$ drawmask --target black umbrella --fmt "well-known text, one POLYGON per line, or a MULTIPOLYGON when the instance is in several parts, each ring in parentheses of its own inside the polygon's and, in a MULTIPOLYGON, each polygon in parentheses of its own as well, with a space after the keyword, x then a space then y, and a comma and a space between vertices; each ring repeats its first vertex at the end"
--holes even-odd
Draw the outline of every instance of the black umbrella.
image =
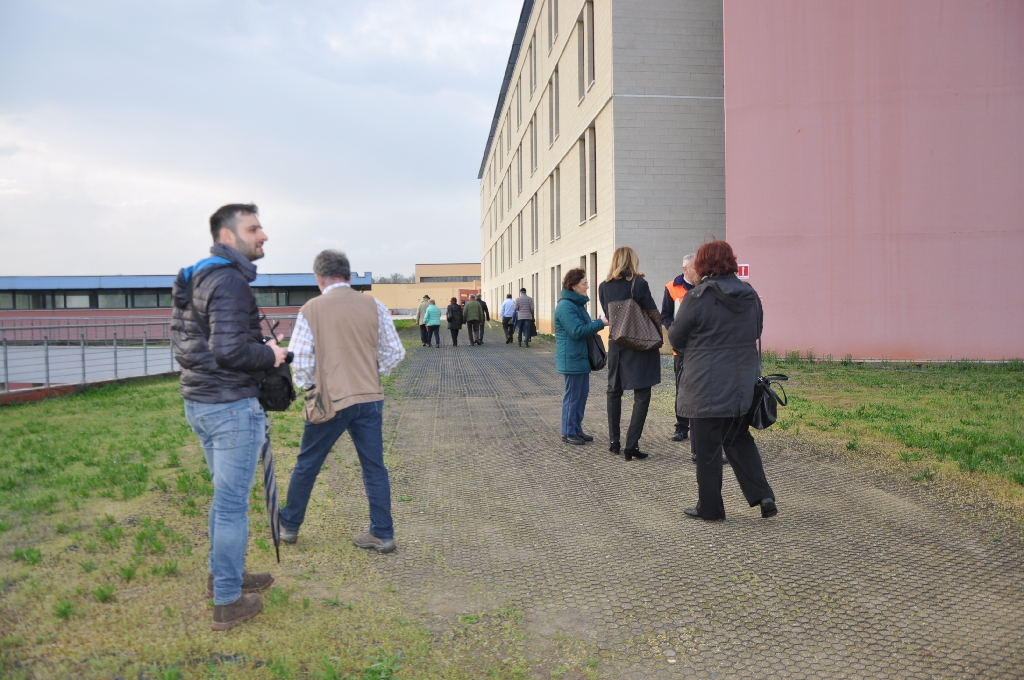
POLYGON ((277 562, 280 563, 280 554, 279 550, 280 540, 280 526, 277 485, 271 448, 270 431, 270 419, 266 418, 266 432, 265 441, 261 453, 261 462, 263 466, 265 501, 271 531, 277 557, 277 562))

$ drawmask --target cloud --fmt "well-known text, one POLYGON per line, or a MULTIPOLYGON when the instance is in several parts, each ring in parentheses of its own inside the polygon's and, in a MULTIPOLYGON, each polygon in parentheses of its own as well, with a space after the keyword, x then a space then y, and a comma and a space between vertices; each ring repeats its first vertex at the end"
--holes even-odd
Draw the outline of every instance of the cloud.
POLYGON ((219 204, 255 200, 271 238, 262 271, 307 271, 316 251, 327 246, 347 249, 357 270, 410 271, 414 262, 479 259, 477 170, 521 1, 441 2, 285 2, 5 3, 0 10, 0 61, 9 65, 0 99, 0 274, 169 273, 201 256, 208 246, 206 219, 219 204))

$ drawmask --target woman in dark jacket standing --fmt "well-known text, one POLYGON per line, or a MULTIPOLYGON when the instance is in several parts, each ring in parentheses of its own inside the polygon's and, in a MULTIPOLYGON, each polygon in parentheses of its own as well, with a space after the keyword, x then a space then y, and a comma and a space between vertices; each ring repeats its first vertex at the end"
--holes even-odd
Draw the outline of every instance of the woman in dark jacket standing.
POLYGON ((453 346, 458 346, 458 338, 459 332, 463 324, 463 310, 455 297, 452 297, 450 304, 447 308, 446 318, 451 335, 453 346))
MULTIPOLYGON (((609 342, 608 355, 608 374, 607 409, 609 428, 610 451, 617 455, 620 451, 620 427, 622 396, 625 390, 633 390, 634 395, 632 412, 623 453, 625 460, 648 458, 648 454, 641 452, 639 446, 651 399, 651 387, 661 382, 661 369, 659 349, 639 351, 621 347, 614 342, 609 342)), ((629 247, 621 247, 614 252, 608 278, 599 285, 599 301, 605 316, 609 316, 608 303, 634 298, 645 310, 657 311, 657 307, 643 274, 639 269, 639 261, 635 250, 629 247)))
POLYGON ((721 452, 724 448, 745 498, 751 507, 759 505, 762 517, 767 518, 778 514, 773 491, 767 481, 758 449, 749 431, 749 411, 753 401, 755 383, 761 371, 756 342, 762 330, 763 313, 759 297, 749 284, 736 278, 737 262, 730 245, 723 240, 704 244, 698 251, 694 264, 700 283, 684 297, 668 335, 673 349, 683 357, 682 373, 676 397, 677 413, 690 419, 691 439, 697 459, 698 502, 695 508, 685 510, 686 515, 707 520, 725 519, 725 510, 721 493, 722 479, 721 452))
POLYGON ((561 296, 554 313, 556 344, 556 369, 565 378, 565 390, 563 398, 561 430, 562 440, 568 444, 581 445, 594 438, 582 431, 582 422, 589 390, 590 365, 588 339, 605 327, 605 317, 592 321, 586 310, 588 285, 585 271, 574 267, 563 278, 561 296))

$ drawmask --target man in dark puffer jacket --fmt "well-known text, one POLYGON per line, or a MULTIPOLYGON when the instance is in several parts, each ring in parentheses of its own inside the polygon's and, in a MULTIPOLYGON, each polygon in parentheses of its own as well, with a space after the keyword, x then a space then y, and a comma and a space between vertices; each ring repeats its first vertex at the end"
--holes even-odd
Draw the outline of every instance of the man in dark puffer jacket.
POLYGON ((180 271, 173 287, 174 304, 171 327, 175 358, 181 366, 180 387, 189 424, 199 437, 215 490, 209 518, 210 551, 207 596, 214 598, 213 630, 227 630, 259 613, 263 604, 257 591, 270 587, 274 580, 269 573, 250 574, 244 571, 245 553, 248 537, 248 500, 254 481, 257 459, 266 435, 266 416, 257 398, 263 372, 284 362, 287 352, 273 341, 263 344, 257 304, 249 285, 257 276, 253 261, 263 257, 263 244, 267 239, 258 220, 256 205, 230 204, 218 209, 209 220, 214 243, 211 257, 180 271))

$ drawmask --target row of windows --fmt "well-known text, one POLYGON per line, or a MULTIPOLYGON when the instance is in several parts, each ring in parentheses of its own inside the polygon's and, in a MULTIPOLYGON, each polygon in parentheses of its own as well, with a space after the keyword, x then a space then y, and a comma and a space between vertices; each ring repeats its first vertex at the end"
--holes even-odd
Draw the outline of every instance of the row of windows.
MULTIPOLYGON (((497 136, 497 141, 485 174, 485 180, 481 189, 481 207, 485 206, 484 186, 489 192, 497 187, 490 211, 489 223, 492 235, 497 223, 503 220, 505 210, 512 203, 512 188, 510 183, 513 164, 516 169, 518 193, 522 192, 522 141, 517 145, 512 164, 504 174, 499 173, 499 168, 505 168, 505 150, 512 154, 512 109, 516 111, 516 132, 520 129, 523 121, 522 110, 522 76, 520 76, 510 98, 503 125, 497 136)), ((581 103, 596 78, 594 47, 594 11, 592 2, 587 2, 577 21, 579 98, 581 103)), ((549 148, 559 136, 560 118, 559 67, 557 61, 546 88, 548 104, 549 148)), ((539 159, 537 114, 535 110, 529 121, 526 136, 530 154, 531 176, 539 164, 539 159)), ((527 48, 526 62, 529 78, 530 97, 532 98, 537 85, 536 62, 536 29, 527 48)), ((548 13, 549 53, 553 46, 557 33, 557 1, 551 0, 547 6, 548 13)))
MULTIPOLYGON (((43 291, 27 293, 11 292, 0 292, 0 310, 104 309, 124 309, 169 308, 173 305, 170 289, 156 290, 143 290, 76 291, 62 292, 43 291)), ((316 288, 292 289, 253 288, 259 306, 300 306, 320 293, 316 288)))
POLYGON ((423 283, 428 282, 432 283, 449 282, 473 282, 479 280, 480 276, 424 276, 419 278, 419 282, 423 283))
MULTIPOLYGON (((560 298, 563 266, 561 264, 550 267, 550 280, 547 298, 547 310, 543 303, 545 298, 540 290, 541 280, 541 272, 530 273, 529 283, 527 294, 534 298, 537 316, 553 318, 553 312, 560 298)), ((578 266, 586 272, 591 288, 589 311, 592 318, 596 318, 598 314, 598 302, 597 287, 602 278, 597 270, 598 266, 597 252, 592 252, 587 255, 580 255, 578 266)), ((517 285, 513 286, 512 282, 491 288, 490 293, 495 305, 499 305, 509 293, 515 298, 524 286, 524 278, 519 278, 517 285)))

